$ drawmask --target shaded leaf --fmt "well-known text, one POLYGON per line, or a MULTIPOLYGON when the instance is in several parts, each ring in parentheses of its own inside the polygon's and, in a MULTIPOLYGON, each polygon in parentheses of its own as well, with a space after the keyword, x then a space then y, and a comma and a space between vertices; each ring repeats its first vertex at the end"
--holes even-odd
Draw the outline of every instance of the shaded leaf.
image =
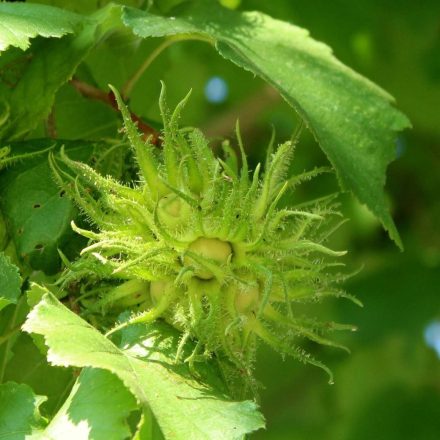
MULTIPOLYGON (((52 273, 57 272, 59 265, 58 248, 62 248, 68 245, 70 240, 74 235, 70 227, 70 221, 75 217, 76 211, 72 201, 68 198, 54 181, 48 162, 46 153, 37 156, 2 172, 0 179, 0 202, 2 210, 8 225, 9 233, 15 244, 18 256, 34 269, 52 273)), ((44 139, 12 144, 12 149, 15 153, 37 151, 53 146, 56 148, 61 145, 65 145, 69 155, 80 160, 87 160, 93 152, 94 144, 77 142, 60 141, 56 142, 50 139, 44 139)))
POLYGON ((71 139, 90 139, 115 138, 117 134, 118 122, 118 114, 109 106, 102 102, 92 100, 84 97, 69 84, 65 84, 58 92, 56 98, 53 111, 56 116, 56 129, 58 138, 71 139))
POLYGON ((71 78, 78 66, 88 54, 91 49, 97 44, 110 27, 118 23, 119 8, 111 5, 98 11, 90 17, 80 32, 74 35, 69 35, 59 40, 52 39, 40 41, 32 47, 31 58, 22 76, 6 97, 8 110, 8 118, 0 128, 0 137, 9 140, 22 138, 25 134, 31 130, 44 118, 48 115, 52 106, 55 94, 63 84, 71 78))
POLYGON ((21 292, 21 279, 18 268, 10 262, 9 258, 5 256, 4 252, 0 252, 0 311, 6 306, 11 303, 16 304, 21 292))
POLYGON ((5 50, 10 46, 15 46, 24 50, 28 48, 30 39, 37 36, 48 37, 55 37, 59 38, 68 33, 73 33, 76 29, 85 19, 85 18, 71 12, 64 10, 44 5, 34 4, 20 4, 0 3, 0 52, 5 50))
MULTIPOLYGON (((46 347, 43 353, 36 347, 34 340, 25 333, 21 333, 13 346, 11 358, 7 363, 4 377, 5 381, 12 381, 29 385, 37 394, 43 394, 48 397, 44 405, 45 414, 53 414, 55 410, 59 408, 63 399, 65 399, 74 382, 74 378, 72 369, 60 368, 51 366, 48 362, 45 355, 46 347)), ((35 338, 39 337, 43 339, 40 335, 35 335, 35 338)))
POLYGON ((44 335, 48 349, 48 359, 54 365, 103 368, 116 374, 133 394, 142 406, 149 405, 156 418, 166 438, 175 440, 192 438, 228 440, 241 438, 245 434, 264 426, 263 418, 257 410, 255 403, 250 401, 234 402, 212 385, 204 384, 172 363, 167 352, 160 349, 160 340, 165 340, 169 350, 178 343, 178 335, 176 331, 166 334, 162 323, 157 332, 152 332, 155 326, 138 326, 127 330, 124 335, 123 348, 119 348, 95 329, 60 303, 52 294, 48 293, 32 311, 23 327, 25 331, 44 335))
POLYGON ((221 7, 215 2, 199 0, 188 5, 172 17, 165 17, 130 8, 123 8, 123 22, 143 38, 187 34, 209 40, 224 57, 259 76, 275 87, 304 120, 337 171, 340 184, 343 190, 351 190, 381 221, 393 240, 401 247, 401 241, 387 207, 384 190, 386 166, 395 158, 395 133, 409 126, 408 119, 390 105, 394 99, 377 86, 339 62, 333 55, 329 47, 311 38, 306 30, 257 12, 238 13, 221 7))
MULTIPOLYGON (((8 241, 8 237, 7 230, 3 215, 0 210, 0 249, 3 250, 6 248, 8 241)), ((1 163, 0 166, 1 168, 1 163)))
POLYGON ((44 431, 44 438, 70 440, 95 440, 124 439, 130 436, 130 432, 126 420, 129 413, 136 409, 136 402, 133 396, 116 376, 105 370, 87 368, 82 371, 65 402, 44 431))
POLYGON ((144 409, 139 423, 135 435, 133 436, 133 440, 163 440, 164 438, 157 423, 149 409, 144 409))
POLYGON ((11 440, 23 440, 28 434, 30 435, 36 428, 41 427, 43 421, 38 410, 40 405, 45 401, 45 397, 35 395, 29 386, 22 384, 17 384, 13 382, 8 382, 0 385, 0 438, 11 440))

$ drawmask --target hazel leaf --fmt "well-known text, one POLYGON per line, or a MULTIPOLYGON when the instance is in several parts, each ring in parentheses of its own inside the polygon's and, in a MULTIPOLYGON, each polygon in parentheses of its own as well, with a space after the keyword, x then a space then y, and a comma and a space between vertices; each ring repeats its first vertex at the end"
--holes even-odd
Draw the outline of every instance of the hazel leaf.
POLYGON ((55 439, 90 440, 124 439, 130 437, 130 432, 126 419, 131 411, 136 410, 136 402, 133 396, 115 375, 105 370, 88 368, 82 370, 67 399, 44 431, 45 438, 55 439))
POLYGON ((21 440, 29 436, 42 426, 43 421, 39 413, 39 406, 47 399, 43 396, 37 396, 28 385, 11 382, 7 382, 0 385, 0 438, 11 440, 21 440))
POLYGON ((19 156, 23 153, 29 153, 30 158, 3 171, 0 177, 0 205, 8 227, 8 231, 15 245, 19 258, 35 270, 42 270, 49 274, 56 272, 59 267, 59 259, 58 248, 71 248, 76 245, 71 239, 74 235, 69 224, 78 212, 73 203, 55 181, 48 163, 47 154, 32 154, 46 150, 51 146, 55 152, 63 144, 71 155, 77 159, 88 160, 92 154, 95 144, 79 141, 55 141, 51 139, 41 139, 10 144, 13 152, 19 156))
POLYGON ((30 39, 39 36, 47 38, 52 37, 60 38, 64 35, 75 32, 76 29, 85 19, 79 15, 69 11, 45 5, 35 4, 20 4, 0 3, 0 52, 5 50, 10 46, 15 46, 24 50, 28 48, 30 44, 30 39))
POLYGON ((187 366, 176 366, 171 357, 172 352, 176 353, 179 337, 178 332, 164 324, 141 325, 133 326, 124 331, 121 349, 85 321, 67 308, 48 292, 41 301, 30 313, 23 327, 25 331, 43 335, 48 349, 48 359, 53 365, 102 368, 118 376, 135 397, 141 407, 149 406, 157 420, 166 439, 183 440, 188 438, 229 440, 242 438, 246 434, 264 426, 263 418, 253 401, 234 402, 221 390, 218 383, 217 372, 205 374, 212 382, 203 381, 191 375, 187 366))
POLYGON ((5 256, 4 252, 0 252, 0 311, 9 304, 16 304, 21 292, 21 278, 17 267, 9 261, 9 258, 5 256))
POLYGON ((408 119, 391 105, 394 100, 389 94, 336 59, 328 46, 311 38, 307 30, 258 12, 238 12, 223 8, 216 2, 201 0, 182 5, 171 18, 127 7, 123 7, 123 20, 140 38, 184 35, 212 42, 219 53, 230 61, 260 77, 276 88, 283 97, 297 112, 309 128, 335 168, 341 188, 350 191, 379 218, 392 239, 401 247, 401 241, 387 206, 384 190, 386 168, 395 157, 395 140, 397 132, 410 126, 408 119))
MULTIPOLYGON (((8 109, 7 116, 0 126, 0 138, 11 140, 22 139, 24 135, 30 131, 43 119, 48 116, 52 107, 56 93, 72 76, 79 65, 108 30, 119 23, 120 8, 113 5, 109 5, 86 18, 81 17, 84 25, 75 33, 67 35, 60 39, 51 39, 39 41, 32 45, 32 54, 26 63, 26 67, 12 89, 7 88, 4 93, 8 109)), ((50 8, 59 11, 59 15, 67 12, 60 9, 50 8)), ((40 6, 28 4, 29 7, 40 6)), ((14 7, 27 5, 10 5, 14 7)))

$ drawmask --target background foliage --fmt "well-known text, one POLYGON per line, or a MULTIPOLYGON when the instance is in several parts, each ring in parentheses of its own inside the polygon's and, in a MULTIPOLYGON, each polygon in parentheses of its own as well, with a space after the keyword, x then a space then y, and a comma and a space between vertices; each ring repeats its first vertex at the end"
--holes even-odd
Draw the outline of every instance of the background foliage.
MULTIPOLYGON (((310 349, 334 370, 335 385, 329 386, 323 373, 279 357, 263 347, 256 375, 265 387, 261 394, 262 411, 266 416, 268 430, 253 434, 255 439, 333 439, 337 440, 366 439, 436 439, 440 430, 440 336, 432 324, 440 321, 440 206, 438 192, 440 185, 440 128, 438 116, 440 97, 440 43, 438 21, 440 6, 435 0, 426 0, 420 4, 403 0, 317 1, 294 0, 244 0, 235 2, 240 10, 258 10, 310 30, 313 37, 328 44, 340 60, 380 85, 396 98, 398 107, 412 120, 413 128, 399 136, 396 147, 398 158, 388 170, 387 193, 406 252, 400 253, 371 214, 348 193, 341 197, 342 209, 351 219, 333 238, 334 247, 350 249, 347 265, 354 270, 364 267, 346 288, 364 303, 363 310, 341 302, 329 303, 321 313, 331 319, 357 324, 359 331, 340 338, 353 350, 351 355, 340 354, 328 349, 311 345, 310 349)), ((193 95, 183 117, 183 124, 199 126, 211 137, 231 136, 236 118, 240 118, 245 143, 253 165, 263 158, 272 125, 276 128, 278 142, 289 138, 297 122, 291 108, 261 79, 222 58, 205 42, 181 41, 171 46, 156 59, 136 83, 130 95, 130 108, 147 120, 158 121, 159 77, 167 82, 169 102, 177 102, 192 87, 193 95)), ((79 64, 77 77, 104 91, 110 82, 120 89, 159 43, 156 39, 139 40, 128 30, 115 33, 96 44, 97 36, 114 18, 110 12, 105 18, 98 17, 76 37, 71 36, 78 25, 75 16, 63 24, 63 39, 46 40, 40 36, 32 40, 33 50, 42 62, 33 64, 29 79, 33 93, 27 108, 11 107, 13 127, 2 125, 2 134, 30 132, 27 138, 39 138, 55 132, 58 138, 70 140, 85 139, 97 140, 117 136, 118 116, 106 103, 84 97, 70 84, 63 84, 56 95, 53 112, 55 128, 43 122, 32 128, 28 123, 61 77, 68 78, 79 64), (62 53, 66 43, 72 45, 68 58, 62 53), (47 60, 48 46, 53 57, 47 60)), ((59 405, 60 385, 68 379, 65 369, 46 366, 27 335, 22 335, 23 341, 11 355, 3 379, 26 383, 37 393, 48 395, 48 402, 37 401, 41 411, 50 413, 59 405), (34 366, 27 371, 15 367, 22 364, 23 356, 34 356, 34 366), (48 369, 52 379, 42 390, 39 378, 48 376, 48 369)), ((51 267, 56 254, 53 242, 64 229, 73 207, 67 200, 58 206, 60 214, 45 242, 18 239, 26 248, 20 250, 39 268, 51 267)), ((300 171, 329 163, 311 134, 304 131, 293 166, 294 170, 300 171)), ((338 188, 335 176, 324 176, 302 187, 291 196, 298 200, 326 194, 338 188)), ((3 84, 15 80, 11 72, 1 67, 12 62, 17 75, 27 67, 20 50, 12 48, 0 57, 0 75, 3 84)), ((34 2, 59 6, 77 13, 91 12, 108 2, 53 0, 34 2)), ((41 182, 41 187, 31 188, 49 199, 59 192, 47 182, 41 182)), ((31 390, 20 384, 20 389, 5 388, 4 393, 19 393, 25 403, 31 398, 31 390)), ((30 84, 24 82, 10 102, 22 102, 30 84)), ((178 0, 155 2, 164 13, 178 0)), ((33 167, 26 163, 27 175, 44 166, 36 157, 33 167)), ((38 414, 30 411, 28 417, 36 427, 40 423, 38 414)), ((28 194, 28 211, 34 209, 35 194, 28 194)), ((78 158, 83 158, 86 151, 74 143, 78 158)), ((82 395, 80 391, 69 396, 72 403, 82 395)), ((15 303, 17 295, 11 290, 7 299, 15 303)), ((85 383, 94 380, 86 370, 83 379, 85 383)), ((6 274, 17 282, 16 275, 11 268, 6 274)), ((59 31, 48 26, 47 32, 55 36, 59 31)), ((124 4, 136 6, 143 2, 133 0, 124 4)), ((5 308, 2 317, 7 319, 11 309, 5 308)), ((123 396, 129 408, 131 396, 123 396)), ((20 173, 20 164, 10 172, 20 173)), ((0 100, 0 119, 4 113, 0 100)), ((33 178, 21 173, 22 179, 33 178)), ((35 145, 36 149, 51 145, 35 145)))
MULTIPOLYGON (((328 387, 312 372, 284 365, 267 352, 261 378, 267 385, 263 398, 263 409, 268 415, 269 431, 255 436, 265 439, 435 439, 440 431, 440 362, 438 329, 435 339, 431 334, 440 317, 440 238, 438 226, 440 219, 440 205, 439 201, 440 131, 438 112, 440 97, 440 38, 437 18, 440 12, 439 2, 425 0, 419 9, 412 2, 391 0, 384 1, 366 0, 358 2, 341 1, 331 2, 284 1, 278 0, 262 7, 275 16, 282 16, 312 30, 313 36, 328 43, 340 59, 382 86, 396 98, 398 105, 410 118, 414 129, 405 132, 398 140, 398 158, 389 168, 387 180, 388 193, 393 205, 393 215, 405 247, 405 253, 399 253, 386 239, 377 224, 365 210, 350 198, 343 204, 352 219, 338 238, 349 247, 354 264, 365 264, 362 271, 347 288, 364 302, 364 308, 358 310, 336 303, 333 312, 359 326, 359 332, 350 335, 348 343, 352 351, 352 355, 336 357, 328 353, 329 361, 335 372, 335 386, 328 387), (290 375, 279 375, 279 371, 292 371, 290 375)), ((306 156, 312 147, 305 140, 297 153, 306 156)), ((261 6, 261 2, 251 1, 245 5, 261 6)))

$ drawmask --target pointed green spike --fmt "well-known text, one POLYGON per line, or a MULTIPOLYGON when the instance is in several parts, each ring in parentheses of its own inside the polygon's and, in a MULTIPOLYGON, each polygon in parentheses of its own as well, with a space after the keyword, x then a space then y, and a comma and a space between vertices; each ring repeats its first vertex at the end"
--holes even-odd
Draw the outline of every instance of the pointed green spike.
POLYGON ((152 151, 152 147, 148 140, 145 143, 141 138, 139 132, 131 117, 131 115, 128 109, 124 103, 119 93, 113 86, 109 85, 109 87, 114 94, 120 111, 122 115, 125 129, 131 145, 135 152, 137 161, 143 178, 144 178, 148 186, 153 197, 158 198, 162 195, 167 193, 166 189, 160 182, 158 178, 159 176, 157 164, 152 151))
POLYGON ((247 159, 241 134, 239 120, 237 119, 235 130, 236 130, 236 135, 241 155, 241 161, 242 163, 240 175, 240 191, 246 191, 249 185, 249 171, 247 159))
POLYGON ((177 149, 176 140, 177 142, 177 136, 176 132, 177 130, 176 121, 181 109, 186 101, 181 101, 178 106, 179 110, 176 108, 175 112, 171 116, 166 99, 166 88, 165 83, 161 80, 161 89, 159 101, 159 105, 164 127, 163 144, 163 155, 165 167, 167 175, 167 180, 174 186, 178 186, 178 176, 179 160, 178 156, 180 152, 177 149))

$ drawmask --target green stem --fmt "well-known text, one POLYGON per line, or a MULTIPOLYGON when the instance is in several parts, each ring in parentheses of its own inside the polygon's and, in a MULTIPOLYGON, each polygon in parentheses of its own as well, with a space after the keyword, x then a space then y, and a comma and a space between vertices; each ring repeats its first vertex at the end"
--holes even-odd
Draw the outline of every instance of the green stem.
POLYGON ((59 396, 56 404, 51 415, 51 417, 53 417, 57 414, 72 388, 76 380, 76 379, 73 375, 72 377, 68 382, 61 394, 59 396))
POLYGON ((135 85, 144 73, 153 62, 164 50, 175 42, 174 40, 170 39, 165 39, 160 45, 155 48, 151 54, 147 57, 143 63, 135 73, 127 81, 122 88, 121 93, 125 101, 129 97, 135 85))
POLYGON ((10 338, 20 331, 21 326, 17 326, 15 327, 0 337, 0 345, 1 345, 9 340, 9 338, 10 338))
POLYGON ((19 332, 21 326, 16 326, 16 322, 18 317, 18 312, 20 308, 23 301, 24 295, 19 300, 16 306, 13 314, 10 320, 6 334, 1 337, 5 338, 2 342, 6 342, 4 349, 3 358, 1 362, 0 369, 0 382, 2 384, 6 368, 8 357, 8 353, 11 347, 11 342, 12 338, 15 334, 19 332))
POLYGON ((173 44, 179 41, 194 40, 198 41, 202 41, 212 43, 212 40, 201 36, 191 35, 183 35, 179 36, 174 36, 167 39, 163 41, 160 45, 156 47, 146 59, 136 72, 129 78, 122 88, 121 94, 125 101, 128 98, 137 82, 141 78, 144 73, 159 55, 167 48, 173 44))
POLYGON ((145 323, 149 323, 154 321, 161 316, 168 307, 171 301, 174 299, 175 293, 172 288, 164 293, 157 305, 149 310, 122 323, 116 326, 105 334, 106 338, 113 334, 129 326, 134 324, 145 323))

